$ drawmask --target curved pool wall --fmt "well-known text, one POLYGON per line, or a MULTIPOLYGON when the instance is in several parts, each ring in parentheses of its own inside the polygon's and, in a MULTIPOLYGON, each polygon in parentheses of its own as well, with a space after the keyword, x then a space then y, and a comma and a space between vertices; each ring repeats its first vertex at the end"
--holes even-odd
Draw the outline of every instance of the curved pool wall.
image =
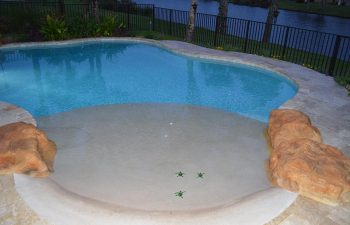
POLYGON ((151 42, 142 42, 101 39, 67 43, 29 44, 4 47, 0 47, 0 55, 2 59, 0 74, 0 100, 19 105, 29 111, 35 116, 44 116, 83 107, 98 105, 129 103, 175 103, 197 105, 211 107, 240 114, 266 123, 269 114, 272 109, 277 108, 296 94, 297 87, 293 82, 277 73, 272 71, 246 65, 215 60, 209 60, 177 54, 151 42))

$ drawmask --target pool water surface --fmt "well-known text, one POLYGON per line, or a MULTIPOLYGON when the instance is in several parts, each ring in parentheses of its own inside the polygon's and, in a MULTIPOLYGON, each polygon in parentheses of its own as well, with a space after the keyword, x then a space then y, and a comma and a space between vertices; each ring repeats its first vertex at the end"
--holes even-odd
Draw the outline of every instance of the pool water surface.
POLYGON ((82 44, 54 45, 43 47, 32 47, 0 48, 0 101, 4 101, 21 106, 35 116, 46 116, 74 109, 90 106, 129 103, 176 103, 210 107, 240 114, 263 122, 267 121, 270 111, 276 108, 295 95, 297 88, 295 84, 276 73, 266 70, 243 65, 198 59, 176 54, 162 48, 147 44, 127 42, 104 42, 100 41, 82 44))

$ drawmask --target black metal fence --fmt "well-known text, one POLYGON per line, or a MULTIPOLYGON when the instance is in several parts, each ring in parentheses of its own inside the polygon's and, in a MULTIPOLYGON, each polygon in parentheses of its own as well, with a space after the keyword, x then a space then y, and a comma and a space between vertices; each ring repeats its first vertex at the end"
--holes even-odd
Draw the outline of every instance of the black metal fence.
MULTIPOLYGON (((350 78, 350 37, 286 26, 273 24, 271 26, 271 35, 267 41, 263 41, 266 24, 261 22, 247 20, 234 18, 226 18, 226 28, 224 32, 219 32, 217 28, 217 22, 220 18, 218 16, 199 13, 196 13, 195 30, 193 42, 199 45, 227 50, 231 50, 260 55, 288 61, 305 66, 329 75, 338 77, 345 76, 350 78)), ((188 16, 188 12, 176 10, 154 7, 155 23, 160 23, 154 25, 154 30, 162 33, 180 38, 184 38, 188 16)))
MULTIPOLYGON (((224 19, 214 15, 196 13, 195 28, 193 43, 204 46, 226 50, 230 50, 265 56, 300 64, 323 73, 343 79, 350 83, 350 37, 327 33, 273 24, 269 26, 261 22, 232 18, 224 18, 225 24, 225 29, 220 31, 217 28, 217 21, 224 19), (268 39, 264 38, 264 33, 267 28, 272 29, 268 39)), ((183 40, 185 36, 188 19, 188 12, 184 11, 155 7, 149 4, 123 4, 112 3, 108 4, 99 4, 99 15, 102 17, 108 15, 112 15, 125 24, 130 31, 154 31, 162 34, 171 36, 177 39, 183 40)), ((39 16, 44 16, 48 14, 57 14, 62 13, 57 2, 46 2, 42 3, 34 2, 16 2, 0 1, 0 17, 12 16, 16 16, 16 12, 23 11, 30 11, 39 16)), ((65 4, 64 9, 64 17, 80 16, 88 18, 92 17, 92 6, 89 4, 65 4)))

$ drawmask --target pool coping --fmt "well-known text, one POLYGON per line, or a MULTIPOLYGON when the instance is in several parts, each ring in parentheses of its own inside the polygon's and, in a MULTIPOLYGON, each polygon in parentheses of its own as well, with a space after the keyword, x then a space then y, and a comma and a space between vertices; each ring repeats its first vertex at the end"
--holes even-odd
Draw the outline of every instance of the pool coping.
MULTIPOLYGON (((345 141, 350 139, 350 116, 345 112, 350 112, 350 97, 348 97, 346 89, 336 84, 332 77, 329 77, 307 68, 291 63, 264 57, 242 53, 232 52, 210 49, 179 41, 158 41, 140 38, 91 38, 87 39, 80 39, 69 41, 11 44, 0 46, 0 50, 5 49, 21 47, 47 46, 50 45, 65 45, 81 43, 105 41, 119 41, 143 43, 152 44, 186 56, 217 60, 254 66, 273 71, 294 81, 299 87, 297 94, 291 99, 284 103, 280 108, 289 108, 301 110, 309 115, 314 125, 320 129, 324 139, 325 143, 333 145, 341 149, 345 154, 350 155, 350 144, 345 141)), ((25 192, 29 191, 24 186, 26 178, 20 175, 15 175, 17 181, 23 181, 17 184, 21 186, 17 189, 25 192)), ((284 209, 288 207, 296 198, 296 194, 289 196, 288 204, 285 204, 284 209)), ((250 211, 247 216, 250 217, 252 215, 250 211)), ((279 215, 275 215, 268 220, 270 220, 279 215)), ((130 221, 131 218, 124 218, 130 221)), ((248 201, 248 205, 253 203, 248 201)), ((227 216, 232 214, 232 210, 227 216)), ((1 109, 0 114, 2 116, 1 109)))

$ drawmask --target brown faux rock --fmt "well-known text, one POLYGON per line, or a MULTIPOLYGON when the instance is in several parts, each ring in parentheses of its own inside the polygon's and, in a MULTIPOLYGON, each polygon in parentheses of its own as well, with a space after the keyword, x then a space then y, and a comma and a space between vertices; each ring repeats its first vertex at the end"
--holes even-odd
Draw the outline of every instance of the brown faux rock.
POLYGON ((350 159, 345 156, 342 152, 331 146, 308 139, 299 139, 292 142, 285 142, 274 149, 270 157, 269 164, 269 173, 272 183, 276 185, 294 192, 299 192, 300 194, 325 203, 331 204, 335 204, 340 201, 346 202, 350 202, 350 159))
POLYGON ((281 126, 287 123, 295 122, 309 124, 307 125, 311 125, 311 122, 308 116, 301 112, 297 110, 289 109, 280 109, 276 110, 273 110, 270 114, 268 130, 269 137, 274 136, 275 132, 280 129, 281 126))
POLYGON ((268 131, 269 138, 273 149, 269 161, 269 175, 273 184, 275 185, 328 204, 335 204, 341 201, 346 202, 350 202, 350 159, 345 156, 341 151, 331 146, 322 143, 321 135, 318 129, 312 125, 308 116, 301 112, 294 110, 274 110, 270 116, 268 131))
POLYGON ((273 135, 270 135, 271 144, 273 148, 277 148, 281 143, 286 142, 294 141, 300 139, 306 138, 307 139, 313 140, 317 142, 322 143, 322 138, 320 133, 318 129, 315 127, 309 124, 302 122, 296 121, 292 121, 294 122, 289 122, 282 125, 277 129, 273 133, 273 135))
POLYGON ((49 175, 49 172, 53 172, 53 164, 56 153, 56 146, 54 142, 48 139, 44 132, 35 127, 34 125, 21 122, 17 122, 0 127, 0 174, 23 173, 38 177, 45 177, 49 175))

